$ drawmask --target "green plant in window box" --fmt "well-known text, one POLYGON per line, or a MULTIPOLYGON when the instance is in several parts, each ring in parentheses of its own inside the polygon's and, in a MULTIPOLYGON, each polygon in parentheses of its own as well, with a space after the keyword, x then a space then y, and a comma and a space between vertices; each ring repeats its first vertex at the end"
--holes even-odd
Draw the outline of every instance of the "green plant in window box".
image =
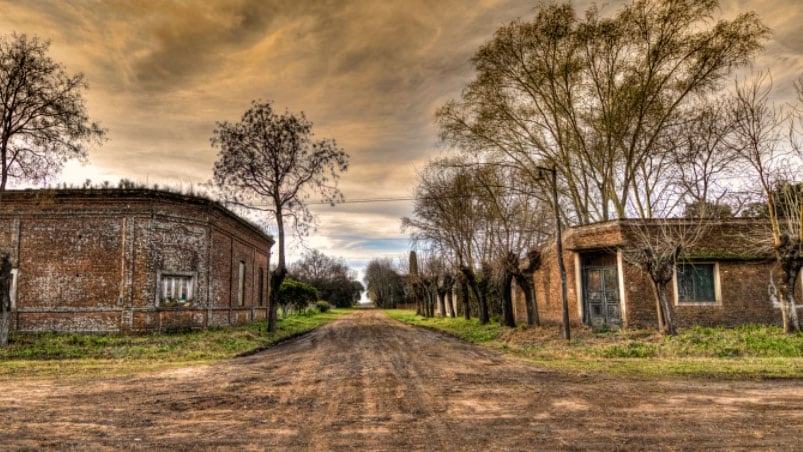
POLYGON ((162 307, 186 307, 191 306, 193 299, 183 299, 165 298, 162 302, 162 307))

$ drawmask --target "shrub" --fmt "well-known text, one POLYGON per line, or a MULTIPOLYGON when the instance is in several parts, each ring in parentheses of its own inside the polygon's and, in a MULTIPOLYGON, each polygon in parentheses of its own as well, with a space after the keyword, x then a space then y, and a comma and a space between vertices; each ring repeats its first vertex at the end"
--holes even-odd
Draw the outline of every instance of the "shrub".
POLYGON ((324 313, 328 311, 331 307, 329 303, 325 301, 321 300, 316 303, 316 308, 322 313, 324 313))
POLYGON ((279 299, 285 313, 288 307, 293 307, 298 310, 302 310, 310 303, 316 301, 319 297, 319 292, 311 285, 288 278, 281 283, 279 290, 279 299))

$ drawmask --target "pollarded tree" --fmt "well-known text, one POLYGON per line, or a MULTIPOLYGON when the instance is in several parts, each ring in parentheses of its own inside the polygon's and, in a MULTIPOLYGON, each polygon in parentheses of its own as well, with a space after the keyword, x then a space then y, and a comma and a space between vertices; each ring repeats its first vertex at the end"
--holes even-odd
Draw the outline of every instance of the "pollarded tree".
POLYGON ((487 278, 477 274, 477 270, 489 266, 482 264, 490 258, 490 234, 483 234, 483 219, 480 211, 483 207, 477 197, 478 188, 474 177, 475 165, 466 164, 465 160, 452 160, 447 159, 430 162, 420 176, 414 209, 414 217, 406 217, 402 219, 403 227, 411 230, 415 239, 441 249, 449 251, 460 274, 459 283, 467 319, 469 315, 467 291, 470 287, 479 305, 479 320, 483 325, 490 320, 487 302, 487 278))
POLYGON ((685 219, 636 220, 625 223, 628 245, 623 251, 623 256, 629 263, 639 266, 649 278, 655 299, 658 329, 664 334, 671 335, 676 334, 672 304, 669 300, 669 286, 682 255, 699 242, 708 229, 706 221, 699 218, 685 219))
POLYGON ((348 169, 348 155, 338 147, 333 139, 314 139, 311 122, 307 120, 304 114, 276 113, 269 102, 254 101, 238 123, 218 122, 211 139, 211 145, 220 151, 214 166, 214 182, 230 203, 265 213, 275 221, 278 238, 278 261, 276 269, 272 272, 268 322, 268 331, 275 331, 278 290, 287 273, 285 250, 286 221, 291 218, 293 228, 301 235, 305 235, 314 219, 306 204, 312 195, 319 195, 322 201, 333 204, 343 199, 337 187, 338 174, 348 169))
POLYGON ((478 199, 483 208, 478 211, 486 228, 485 234, 491 239, 489 248, 498 276, 502 298, 503 323, 507 326, 515 327, 512 304, 512 283, 515 279, 524 291, 525 295, 528 324, 535 324, 538 317, 532 291, 532 264, 540 263, 540 259, 534 259, 532 254, 528 256, 528 251, 543 246, 556 226, 550 221, 548 204, 541 199, 540 187, 532 185, 532 180, 516 166, 493 162, 477 167, 474 171, 474 180, 476 185, 478 199), (521 260, 527 256, 529 263, 521 269, 521 260))
MULTIPOLYGON (((105 132, 88 118, 83 94, 87 84, 82 74, 68 74, 62 65, 55 62, 47 55, 49 42, 21 35, 0 36, 0 201, 9 181, 14 180, 40 183, 59 172, 68 159, 86 159, 88 143, 102 141, 105 132)), ((10 304, 0 301, 0 345, 6 345, 10 326, 9 316, 10 304)), ((6 292, 0 296, 4 301, 9 298, 6 292)))
MULTIPOLYGON (((762 74, 751 81, 737 83, 734 96, 730 106, 734 122, 732 145, 737 156, 751 167, 766 203, 766 213, 771 223, 772 237, 764 246, 773 250, 783 273, 780 286, 782 323, 785 331, 789 333, 801 331, 794 294, 794 288, 803 264, 803 195, 798 187, 803 161, 798 145, 799 133, 794 126, 795 114, 770 102, 771 83, 768 74, 762 74)), ((797 84, 798 91, 803 102, 803 85, 797 84)))

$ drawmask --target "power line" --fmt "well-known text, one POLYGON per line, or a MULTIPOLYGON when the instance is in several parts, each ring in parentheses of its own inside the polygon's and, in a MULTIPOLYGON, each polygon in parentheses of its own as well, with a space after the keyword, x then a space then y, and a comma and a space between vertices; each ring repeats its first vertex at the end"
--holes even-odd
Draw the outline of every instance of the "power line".
MULTIPOLYGON (((409 201, 413 201, 417 198, 408 197, 400 198, 385 197, 387 198, 369 198, 353 199, 349 199, 342 201, 336 202, 335 205, 346 204, 375 203, 380 202, 392 202, 409 201)), ((329 202, 309 202, 306 204, 313 205, 329 205, 329 202)))

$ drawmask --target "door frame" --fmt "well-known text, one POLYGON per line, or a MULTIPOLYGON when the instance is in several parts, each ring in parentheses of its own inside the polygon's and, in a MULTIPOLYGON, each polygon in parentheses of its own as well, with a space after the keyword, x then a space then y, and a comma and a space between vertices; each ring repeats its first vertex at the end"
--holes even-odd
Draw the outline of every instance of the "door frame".
MULTIPOLYGON (((584 268, 582 256, 585 254, 603 250, 587 249, 589 250, 578 250, 574 252, 576 297, 581 322, 587 326, 585 303, 585 290, 583 278, 583 272, 584 268)), ((622 328, 626 328, 628 323, 627 298, 624 281, 624 270, 625 270, 623 254, 621 248, 617 247, 615 252, 618 281, 617 280, 619 295, 620 313, 622 328)))

